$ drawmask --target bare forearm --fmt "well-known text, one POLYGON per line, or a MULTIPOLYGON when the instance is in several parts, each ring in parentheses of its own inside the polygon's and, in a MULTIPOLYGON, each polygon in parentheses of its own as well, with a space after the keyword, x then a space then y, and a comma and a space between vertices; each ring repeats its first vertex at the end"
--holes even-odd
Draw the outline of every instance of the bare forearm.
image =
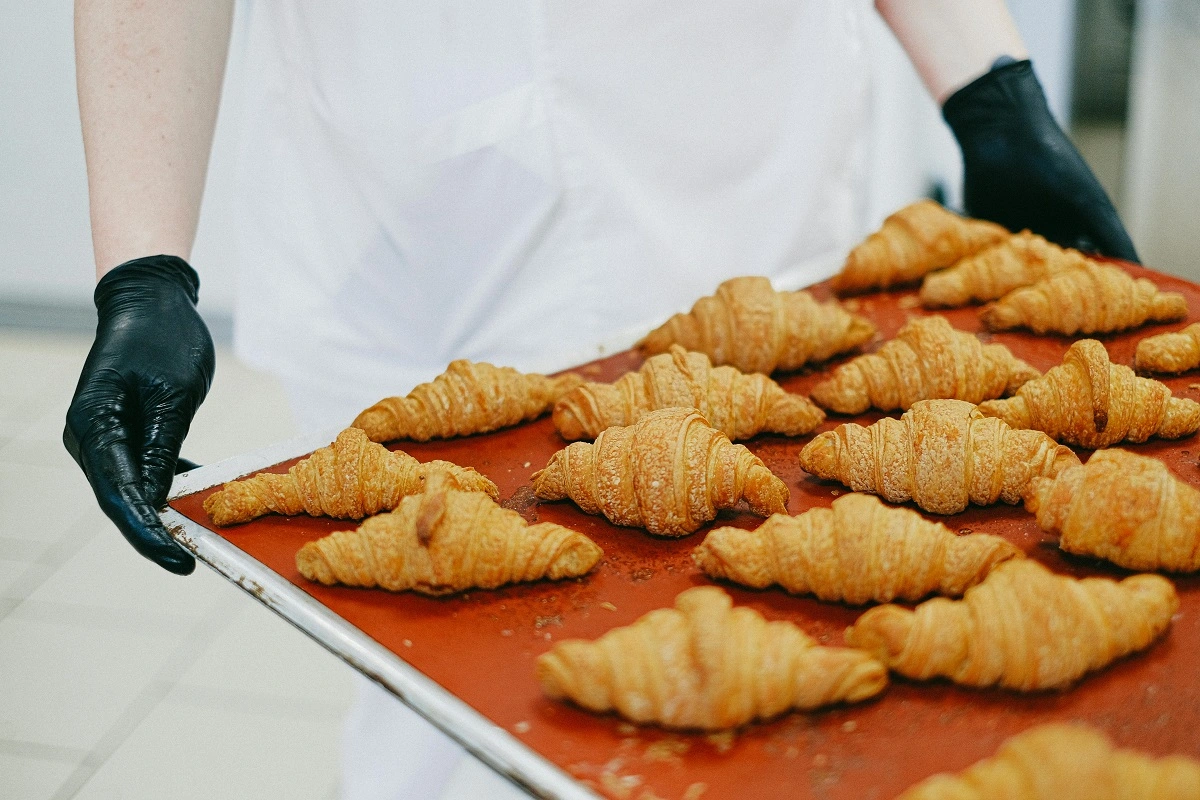
POLYGON ((160 253, 189 258, 198 218, 229 41, 233 0, 75 0, 75 24, 77 82, 87 168, 93 241, 98 277, 125 260, 160 253))
POLYGON ((922 80, 939 105, 955 91, 988 71, 997 58, 1007 55, 1019 60, 1027 58, 1027 51, 1003 0, 875 0, 876 8, 892 30, 909 56, 922 80))

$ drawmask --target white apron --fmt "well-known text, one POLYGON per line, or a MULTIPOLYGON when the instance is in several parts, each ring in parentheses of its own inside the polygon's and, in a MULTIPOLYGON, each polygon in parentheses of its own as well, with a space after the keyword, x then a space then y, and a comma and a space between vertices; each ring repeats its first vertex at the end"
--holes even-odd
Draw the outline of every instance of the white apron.
MULTIPOLYGON (((545 372, 566 367, 623 347, 730 276, 765 273, 781 288, 798 288, 833 274, 863 228, 868 71, 860 33, 869 0, 270 0, 246 0, 247 103, 239 154, 240 283, 235 328, 235 349, 247 362, 281 376, 311 422, 348 422, 360 408, 434 376, 461 356, 545 372)), ((435 797, 432 788, 387 789, 407 781, 379 770, 376 793, 357 787, 351 797, 435 797)), ((396 749, 360 731, 360 771, 396 749)), ((362 702, 350 727, 382 725, 362 702)), ((431 753, 416 759, 428 766, 444 763, 431 753)))

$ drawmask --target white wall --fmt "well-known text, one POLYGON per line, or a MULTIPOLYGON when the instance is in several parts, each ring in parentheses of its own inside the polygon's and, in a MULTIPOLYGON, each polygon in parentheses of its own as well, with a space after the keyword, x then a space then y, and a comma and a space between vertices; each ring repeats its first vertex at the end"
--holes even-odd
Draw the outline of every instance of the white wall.
MULTIPOLYGON (((72 306, 90 306, 95 278, 87 206, 87 186, 77 105, 73 57, 73 3, 69 0, 0 0, 0 145, 0 300, 72 306)), ((231 314, 235 287, 232 241, 223 233, 231 216, 231 162, 236 133, 226 123, 229 113, 219 120, 204 207, 193 260, 202 277, 201 307, 210 317, 219 318, 231 314)), ((235 69, 227 78, 235 103, 239 93, 235 69)))
MULTIPOLYGON (((71 0, 0 0, 0 143, 0 299, 84 305, 90 303, 93 273, 86 200, 86 183, 74 85, 71 0)), ((954 200, 960 183, 958 152, 937 111, 890 32, 876 17, 869 27, 870 45, 876 53, 876 107, 871 165, 875 183, 868 205, 873 222, 924 192, 931 179, 947 182, 954 200)), ((240 97, 239 44, 235 37, 222 112, 218 125, 200 227, 192 260, 202 276, 201 308, 211 315, 230 315, 236 286, 231 228, 231 164, 237 136, 229 123, 240 97)), ((1074 0, 1009 0, 1056 110, 1069 106, 1070 60, 1074 0)))
POLYGON ((1139 3, 1134 45, 1130 111, 1126 142, 1124 214, 1145 265, 1200 281, 1200 226, 1197 221, 1200 204, 1200 4, 1195 0, 1143 0, 1139 3))

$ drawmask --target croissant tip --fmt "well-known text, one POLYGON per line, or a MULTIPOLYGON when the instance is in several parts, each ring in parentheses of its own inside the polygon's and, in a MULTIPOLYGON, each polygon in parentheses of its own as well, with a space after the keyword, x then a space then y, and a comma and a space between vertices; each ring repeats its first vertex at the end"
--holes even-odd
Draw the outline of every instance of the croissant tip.
POLYGON ((845 631, 845 641, 853 647, 863 650, 885 664, 890 664, 903 652, 911 624, 912 612, 894 605, 883 605, 871 609, 862 615, 856 623, 845 631))
POLYGON ((803 470, 820 478, 827 479, 835 476, 836 472, 837 452, 837 436, 836 431, 828 431, 817 436, 802 449, 799 455, 799 463, 803 470))
POLYGON ((301 575, 311 581, 319 582, 325 585, 333 585, 336 580, 326 560, 321 553, 319 546, 316 542, 309 542, 301 547, 296 556, 296 566, 301 575))
POLYGON ((361 430, 370 441, 379 443, 402 437, 398 434, 390 435, 389 425, 390 415, 382 409, 372 408, 364 411, 357 416, 347 430, 361 430))
POLYGON ((563 439, 570 441, 574 441, 586 438, 588 432, 569 403, 565 402, 565 397, 555 404, 552 414, 552 420, 555 427, 563 439))

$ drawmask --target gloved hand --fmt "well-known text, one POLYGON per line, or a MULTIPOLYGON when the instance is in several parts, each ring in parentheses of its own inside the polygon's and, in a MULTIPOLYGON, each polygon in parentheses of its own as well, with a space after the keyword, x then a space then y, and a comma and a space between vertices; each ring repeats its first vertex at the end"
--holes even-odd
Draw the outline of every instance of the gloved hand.
POLYGON ((969 215, 995 221, 1015 232, 1027 228, 1061 245, 1137 262, 1137 253, 1108 196, 1082 157, 1054 120, 1029 60, 1000 65, 948 97, 943 106, 943 115, 959 143, 964 161, 964 201, 969 215))
POLYGON ((139 553, 176 574, 190 574, 195 568, 194 558, 168 535, 155 510, 164 504, 176 468, 179 451, 194 415, 209 389, 215 366, 213 342, 195 307, 200 282, 196 272, 181 258, 161 255, 128 261, 106 274, 98 283, 94 295, 99 317, 96 339, 87 358, 69 410, 63 437, 67 449, 83 470, 102 509, 139 553))

